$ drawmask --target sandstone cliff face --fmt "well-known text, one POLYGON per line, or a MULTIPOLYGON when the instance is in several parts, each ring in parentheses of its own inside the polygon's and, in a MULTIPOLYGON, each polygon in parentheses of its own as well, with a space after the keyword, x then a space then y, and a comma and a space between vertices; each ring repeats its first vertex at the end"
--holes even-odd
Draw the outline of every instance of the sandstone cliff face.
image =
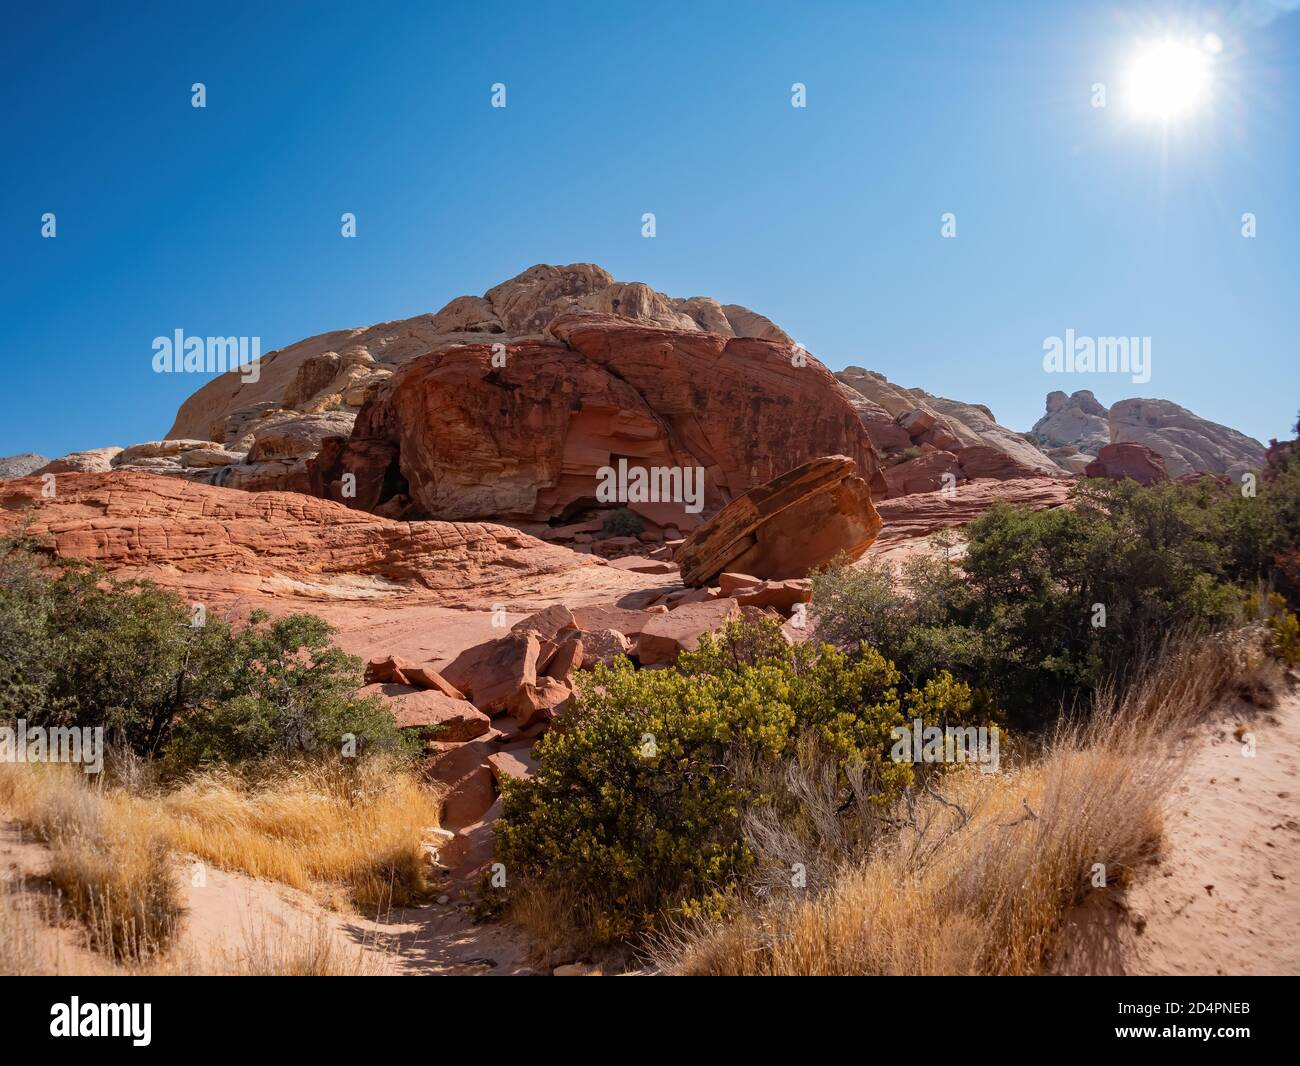
POLYGON ((4 480, 26 476, 44 467, 48 461, 45 457, 34 453, 23 453, 17 455, 0 457, 0 480, 4 480))
POLYGON ((423 355, 401 367, 362 410, 349 440, 328 443, 311 466, 314 488, 322 494, 371 510, 407 500, 413 514, 451 519, 489 516, 534 522, 564 517, 597 502, 597 471, 625 459, 630 467, 703 468, 705 510, 711 513, 755 486, 819 455, 842 454, 850 457, 876 493, 885 489, 870 439, 830 373, 814 359, 797 358, 790 343, 649 325, 606 314, 571 309, 550 321, 547 338, 494 347, 489 344, 460 345, 423 355), (348 501, 342 492, 344 474, 356 476, 356 498, 348 501))
POLYGON ((1169 476, 1176 479, 1196 473, 1220 474, 1235 478, 1248 471, 1258 471, 1264 464, 1265 449, 1261 443, 1228 427, 1207 420, 1170 401, 1154 399, 1125 399, 1107 409, 1086 389, 1067 396, 1059 390, 1048 394, 1045 414, 1028 434, 1049 452, 1068 447, 1086 463, 1099 455, 1106 445, 1127 443, 1145 446, 1162 458, 1169 476))
MULTIPOLYGON (((844 454, 854 459, 876 498, 931 491, 957 482, 1080 475, 1109 442, 1142 444, 1163 457, 1171 478, 1201 471, 1234 476, 1263 462, 1261 444, 1162 400, 1127 400, 1108 411, 1088 391, 1049 394, 1046 413, 1027 435, 1001 427, 988 408, 893 385, 877 373, 853 366, 833 376, 814 358, 799 366, 789 337, 763 315, 705 297, 671 298, 637 282, 620 282, 594 264, 537 265, 478 296, 459 296, 435 314, 318 335, 262 357, 257 383, 231 372, 204 385, 182 405, 166 440, 74 453, 44 465, 37 472, 124 470, 252 491, 289 490, 341 500, 344 475, 357 478, 349 506, 384 514, 540 522, 566 518, 592 500, 596 470, 621 460, 644 467, 703 467, 709 514, 749 489, 819 455, 844 454)), ((655 521, 689 531, 689 515, 659 514, 655 521)))
POLYGON ((1057 390, 1047 394, 1046 411, 1028 433, 1045 449, 1070 447, 1090 456, 1095 456, 1100 448, 1110 442, 1107 409, 1097 401, 1090 390, 1079 390, 1067 397, 1064 392, 1057 390))
POLYGON ((949 476, 948 484, 979 478, 1007 479, 1065 475, 1069 472, 1025 436, 1000 425, 987 407, 933 396, 921 389, 904 389, 889 382, 883 375, 854 366, 835 374, 843 386, 858 395, 853 405, 873 442, 881 452, 889 497, 938 490, 949 476))
POLYGON ((1163 457, 1170 476, 1176 478, 1203 472, 1227 475, 1235 479, 1245 472, 1261 470, 1265 462, 1265 448, 1261 443, 1235 430, 1199 417, 1173 402, 1156 399, 1127 399, 1112 406, 1108 415, 1112 442, 1142 444, 1163 457))
MULTIPOLYGON (((323 438, 347 436, 360 409, 401 365, 414 358, 470 343, 549 344, 555 339, 543 331, 565 311, 588 310, 682 333, 711 333, 730 340, 753 338, 789 347, 791 339, 767 318, 737 305, 722 305, 709 297, 670 298, 640 283, 621 283, 595 264, 555 265, 536 265, 479 296, 458 296, 438 312, 368 327, 327 332, 262 356, 258 381, 247 382, 239 372, 227 373, 207 383, 183 403, 165 439, 123 449, 98 449, 66 455, 47 465, 48 472, 124 470, 162 474, 187 480, 255 491, 310 491, 307 462, 319 452, 323 438)), ((11 476, 32 472, 15 464, 11 476)))
POLYGON ((367 390, 383 381, 393 369, 409 359, 459 343, 537 341, 549 322, 566 309, 585 308, 673 330, 714 332, 727 337, 752 337, 789 343, 789 338, 768 319, 744 308, 703 297, 672 299, 640 283, 621 283, 594 263, 559 266, 539 264, 478 296, 458 296, 437 312, 363 328, 339 330, 309 338, 262 357, 260 381, 246 383, 238 373, 227 373, 203 386, 181 406, 168 438, 210 439, 232 445, 252 422, 277 409, 314 413, 341 406, 355 412, 363 404, 367 390))
POLYGON ((46 498, 39 476, 7 481, 0 493, 0 536, 31 518, 31 534, 46 540, 53 554, 100 563, 112 572, 144 575, 163 584, 193 592, 216 591, 322 600, 380 600, 399 595, 436 603, 459 603, 503 594, 540 579, 586 570, 611 571, 598 560, 538 541, 515 530, 487 523, 395 522, 295 493, 246 493, 145 473, 120 470, 102 474, 56 473, 57 494, 46 498))

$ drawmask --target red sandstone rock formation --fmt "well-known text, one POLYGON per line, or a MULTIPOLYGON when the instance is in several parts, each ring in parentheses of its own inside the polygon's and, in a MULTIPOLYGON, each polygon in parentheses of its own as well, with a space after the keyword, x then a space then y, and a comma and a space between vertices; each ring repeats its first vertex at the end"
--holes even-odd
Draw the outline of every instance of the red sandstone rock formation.
POLYGON ((981 479, 961 483, 951 495, 938 492, 928 492, 880 501, 875 505, 883 524, 881 533, 868 550, 868 555, 890 559, 901 558, 926 547, 927 539, 931 534, 965 525, 1001 502, 1041 510, 1066 505, 1071 492, 1071 482, 1055 478, 1040 477, 1004 481, 981 479))
MULTIPOLYGON (((313 491, 368 511, 396 500, 410 500, 410 512, 450 519, 490 516, 531 521, 559 518, 597 503, 598 471, 624 460, 630 468, 703 471, 703 506, 711 513, 750 489, 820 454, 846 454, 878 492, 885 488, 870 439, 832 375, 816 359, 795 358, 793 348, 783 342, 654 327, 594 312, 565 312, 549 324, 551 339, 510 345, 471 344, 431 353, 403 365, 362 409, 349 441, 327 440, 311 466, 313 491), (344 474, 355 475, 355 499, 342 494, 344 474)), ((677 503, 654 519, 660 526, 678 517, 677 528, 689 528, 693 516, 677 503)))
POLYGON ((858 397, 852 402, 874 444, 884 456, 890 496, 901 496, 938 487, 934 482, 943 473, 943 464, 960 479, 991 477, 1001 479, 1042 476, 1065 476, 1066 471, 1027 437, 997 423, 988 407, 937 397, 921 389, 904 389, 890 383, 882 374, 851 366, 835 375, 844 388, 858 397), (918 446, 924 454, 909 460, 900 458, 918 446), (948 460, 935 457, 935 452, 947 454, 948 460))
POLYGON ((711 520, 689 536, 675 555, 685 585, 705 585, 725 570, 774 579, 799 578, 838 555, 861 556, 882 529, 867 483, 855 474, 855 460, 840 454, 816 458, 733 501, 711 520))
POLYGON ((47 537, 53 554, 99 562, 112 571, 138 572, 170 585, 219 588, 321 599, 376 598, 400 592, 416 592, 430 602, 456 602, 502 594, 531 580, 587 569, 616 573, 601 562, 537 540, 510 528, 486 523, 400 522, 368 515, 331 502, 292 493, 248 493, 149 474, 120 472, 104 474, 56 474, 56 496, 45 498, 40 476, 8 481, 0 489, 0 530, 14 530, 30 514, 33 534, 47 537))
POLYGON ((1126 477, 1134 479, 1144 486, 1169 480, 1164 459, 1158 454, 1144 445, 1135 443, 1112 443, 1104 446, 1099 450, 1097 458, 1087 465, 1083 474, 1090 478, 1106 478, 1121 480, 1126 477))

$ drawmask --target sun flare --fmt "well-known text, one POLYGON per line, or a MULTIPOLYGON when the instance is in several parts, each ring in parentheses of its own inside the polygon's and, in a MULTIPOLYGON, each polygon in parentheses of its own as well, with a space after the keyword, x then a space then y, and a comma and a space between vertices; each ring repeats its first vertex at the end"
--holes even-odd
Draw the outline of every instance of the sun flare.
POLYGON ((1137 116, 1165 120, 1188 114, 1198 109, 1208 95, 1211 78, 1209 51, 1193 43, 1166 40, 1144 48, 1135 58, 1129 73, 1128 98, 1131 109, 1137 116))

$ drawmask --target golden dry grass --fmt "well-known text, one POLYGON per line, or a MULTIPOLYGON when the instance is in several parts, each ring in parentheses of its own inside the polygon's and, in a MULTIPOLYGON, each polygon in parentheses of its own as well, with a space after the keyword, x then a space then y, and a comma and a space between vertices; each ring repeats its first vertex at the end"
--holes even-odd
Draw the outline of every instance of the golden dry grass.
POLYGON ((126 822, 118 818, 112 801, 90 785, 79 769, 62 765, 24 766, 5 764, 0 768, 0 802, 16 819, 50 847, 49 878, 65 910, 83 924, 91 945, 111 958, 140 962, 164 950, 176 931, 181 911, 170 848, 155 817, 126 822))
POLYGON ((0 877, 0 976, 41 976, 51 972, 41 945, 46 924, 28 899, 23 899, 8 881, 0 877))
MULTIPOLYGON (((731 923, 687 928, 656 948, 656 963, 667 972, 696 975, 766 975, 1031 974, 1043 971, 1071 909, 1092 887, 1099 863, 1110 889, 1158 851, 1162 802, 1182 770, 1185 730, 1259 661, 1250 649, 1227 637, 1164 658, 1160 667, 1122 702, 1105 698, 1087 724, 1061 727, 1035 760, 1018 769, 987 775, 968 768, 944 775, 936 791, 921 791, 884 816, 862 815, 879 821, 864 834, 875 839, 864 857, 847 861, 829 875, 820 893, 812 879, 804 893, 772 892, 744 907, 731 923), (880 828, 892 814, 893 828, 880 828)), ((780 825, 757 825, 758 847, 784 864, 799 853, 801 833, 782 834, 780 825)))
MULTIPOLYGON (((423 840, 437 821, 438 797, 400 766, 374 759, 358 766, 286 765, 262 770, 254 779, 227 772, 208 772, 169 792, 141 779, 138 794, 125 787, 132 774, 90 778, 69 766, 0 764, 0 809, 50 847, 49 879, 64 911, 82 922, 91 945, 117 961, 139 966, 156 957, 172 938, 180 917, 179 893, 174 878, 179 855, 190 854, 213 865, 306 890, 336 907, 351 905, 372 912, 407 903, 427 889, 423 840)), ((352 961, 323 952, 322 943, 285 943, 246 952, 252 972, 327 970, 358 972, 352 961)), ((5 914, 9 952, 18 960, 25 943, 12 906, 5 914)))
POLYGON ((345 942, 342 933, 320 915, 312 922, 268 931, 264 926, 246 933, 242 949, 221 961, 220 972, 229 976, 384 976, 390 971, 389 963, 382 953, 368 949, 367 945, 345 942))
POLYGON ((422 842, 439 817, 437 796, 400 768, 377 759, 352 768, 331 765, 285 766, 252 779, 221 771, 206 772, 173 791, 136 796, 114 797, 115 815, 127 823, 154 817, 173 848, 218 866, 333 898, 340 892, 353 905, 371 912, 407 904, 427 889, 422 842))

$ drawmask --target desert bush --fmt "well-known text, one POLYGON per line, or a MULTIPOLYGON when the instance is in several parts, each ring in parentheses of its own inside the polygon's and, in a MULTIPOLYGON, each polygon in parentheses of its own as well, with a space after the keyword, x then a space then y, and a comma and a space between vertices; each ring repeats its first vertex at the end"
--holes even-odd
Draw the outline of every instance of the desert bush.
POLYGON ((782 819, 769 808, 754 808, 745 821, 760 890, 743 895, 730 920, 681 922, 654 945, 657 963, 665 972, 696 975, 1032 974, 1049 965, 1071 909, 1088 893, 1126 884, 1133 870, 1159 853, 1161 804, 1182 770, 1184 729, 1228 690, 1254 659, 1233 641, 1219 640, 1172 652, 1121 700, 1108 689, 1088 718, 1061 723, 1038 758, 994 775, 968 769, 945 774, 935 789, 911 792, 885 812, 856 792, 856 801, 846 806, 830 783, 835 773, 816 758, 787 767, 796 780, 801 821, 782 819), (788 879, 763 876, 764 870, 788 870, 791 859, 808 862, 807 889, 793 889, 788 879))
POLYGON ((1300 665, 1300 622, 1295 613, 1287 609, 1287 601, 1281 594, 1271 593, 1254 593, 1246 599, 1244 611, 1247 619, 1261 619, 1266 629, 1266 642, 1269 652, 1281 663, 1289 667, 1300 665))
POLYGON ((239 633, 228 637, 219 698, 200 702, 177 716, 166 745, 167 764, 186 769, 212 763, 239 763, 249 760, 340 751, 345 734, 356 738, 359 755, 369 748, 405 752, 409 747, 377 697, 357 698, 361 662, 330 644, 331 629, 323 620, 307 614, 295 614, 268 622, 259 611, 239 633))
POLYGON ((203 764, 337 749, 344 734, 356 735, 359 751, 406 749, 406 745, 377 701, 356 698, 362 664, 330 644, 331 627, 313 615, 299 614, 271 621, 258 611, 238 633, 220 618, 192 627, 190 608, 178 595, 148 582, 118 582, 91 568, 44 566, 31 540, 19 536, 0 543, 0 635, 9 654, 0 664, 0 722, 25 717, 30 725, 103 727, 108 744, 150 757, 165 756, 170 769, 181 772, 203 764))
POLYGON ((944 557, 920 558, 899 569, 879 562, 834 566, 813 577, 813 612, 819 637, 841 645, 862 639, 882 651, 914 686, 942 669, 952 672, 1007 710, 1013 723, 1027 729, 1051 728, 1062 703, 1087 703, 1111 680, 1130 681, 1136 664, 1169 633, 1216 629, 1237 620, 1243 583, 1254 584, 1269 567, 1273 541, 1260 528, 1271 525, 1265 508, 1209 478, 1196 485, 1165 484, 1145 488, 1134 482, 1089 481, 1078 486, 1071 507, 1039 512, 1001 504, 975 520, 964 529, 965 551, 959 561, 944 557))
POLYGON ((602 526, 602 531, 607 534, 615 536, 636 536, 645 531, 645 524, 639 515, 627 508, 619 508, 610 512, 604 519, 602 526))
POLYGON ((723 913, 735 887, 754 860, 739 828, 747 810, 780 799, 763 791, 766 769, 790 757, 802 737, 815 740, 844 775, 867 768, 883 804, 912 779, 912 766, 890 760, 891 732, 906 716, 970 715, 970 691, 945 677, 920 690, 900 692, 898 671, 876 651, 866 648, 851 657, 828 647, 788 646, 775 622, 734 622, 666 670, 636 671, 626 661, 594 671, 577 700, 535 748, 539 768, 530 779, 505 783, 503 812, 496 829, 497 852, 512 882, 555 884, 585 902, 597 939, 625 936, 656 925, 663 917, 723 913))

